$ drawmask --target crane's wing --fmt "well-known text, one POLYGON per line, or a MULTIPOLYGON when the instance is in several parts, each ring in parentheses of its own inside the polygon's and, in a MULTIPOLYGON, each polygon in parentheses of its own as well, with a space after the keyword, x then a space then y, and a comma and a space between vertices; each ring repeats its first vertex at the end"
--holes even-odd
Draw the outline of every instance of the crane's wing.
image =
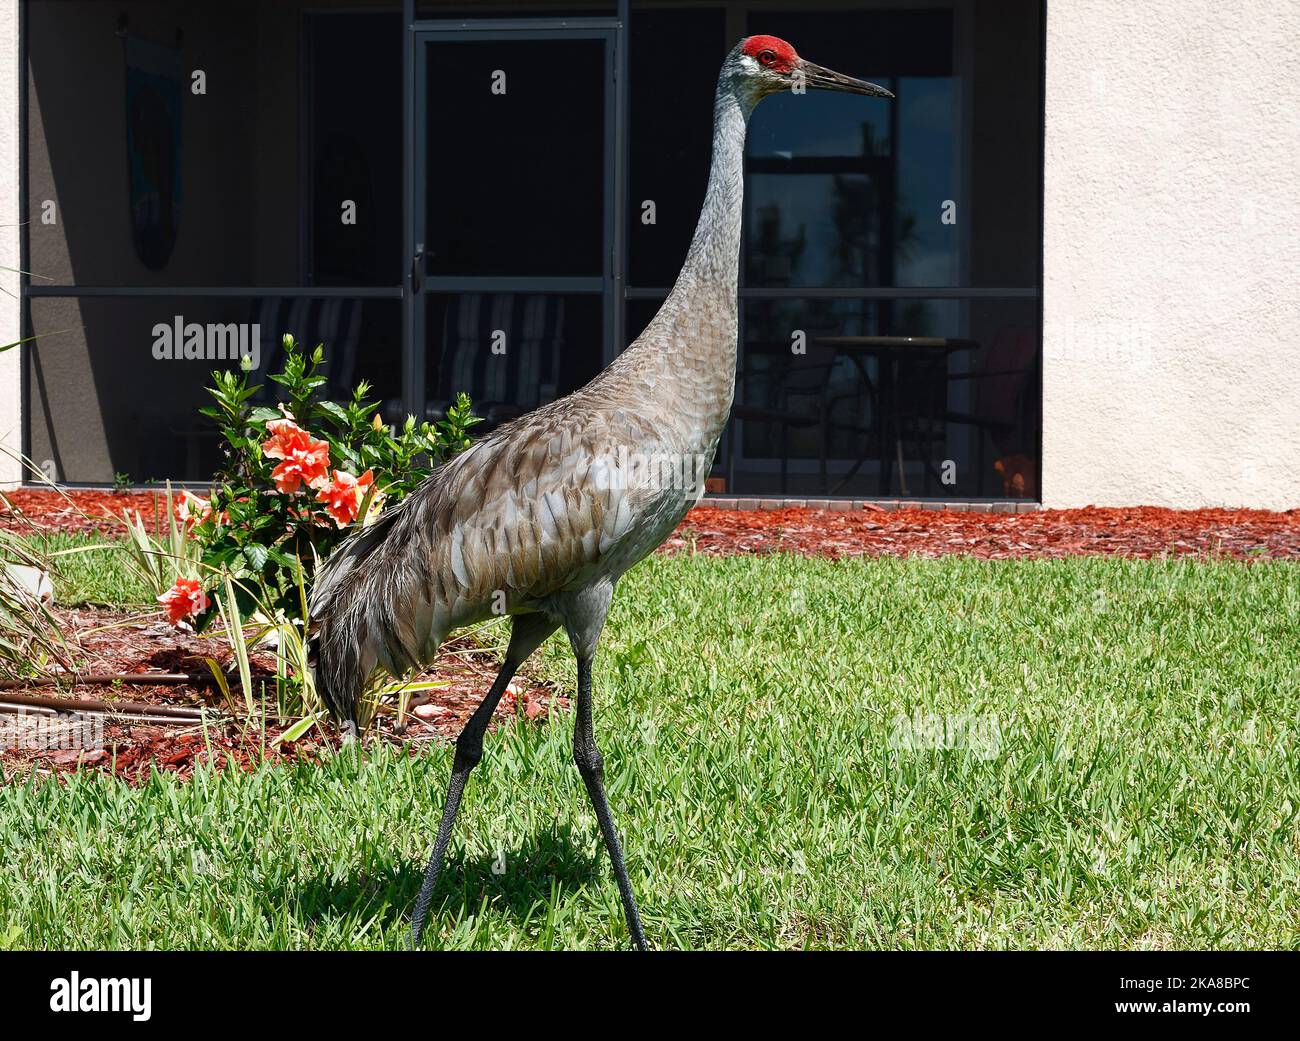
POLYGON ((540 598, 579 579, 634 537, 672 499, 653 488, 629 487, 621 459, 656 442, 656 432, 645 418, 625 411, 580 415, 542 410, 470 449, 446 468, 440 480, 430 480, 413 504, 434 522, 420 527, 428 533, 425 551, 447 596, 476 603, 504 590, 511 597, 540 598))
POLYGON ((556 402, 499 429, 441 467, 398 507, 339 547, 317 577, 312 615, 352 613, 360 631, 366 631, 376 661, 396 673, 428 660, 449 630, 489 616, 518 609, 606 570, 621 571, 651 550, 676 521, 685 505, 681 490, 628 486, 619 460, 629 452, 654 452, 659 436, 646 418, 624 409, 583 407, 556 402))

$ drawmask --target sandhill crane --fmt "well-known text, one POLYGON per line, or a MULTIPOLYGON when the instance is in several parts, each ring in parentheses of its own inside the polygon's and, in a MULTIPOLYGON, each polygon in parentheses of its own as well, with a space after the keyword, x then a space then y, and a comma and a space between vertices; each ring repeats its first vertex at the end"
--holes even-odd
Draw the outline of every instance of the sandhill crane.
POLYGON ((713 154, 704 205, 682 271, 659 312, 635 342, 586 386, 495 430, 436 471, 401 504, 339 546, 316 578, 311 611, 316 627, 316 683, 333 716, 355 737, 358 700, 370 675, 379 667, 399 677, 431 660, 451 630, 501 614, 511 614, 511 636, 498 676, 458 738, 441 822, 413 915, 411 943, 418 945, 467 778, 482 756, 483 737, 495 707, 520 664, 562 625, 578 662, 573 753, 610 856, 632 939, 643 950, 646 940, 603 785, 603 761, 592 731, 592 662, 619 577, 661 543, 699 498, 732 402, 737 349, 737 275, 742 217, 743 153, 748 118, 756 104, 771 93, 809 88, 893 98, 889 90, 803 61, 789 43, 768 35, 742 39, 723 62, 715 97, 713 154))

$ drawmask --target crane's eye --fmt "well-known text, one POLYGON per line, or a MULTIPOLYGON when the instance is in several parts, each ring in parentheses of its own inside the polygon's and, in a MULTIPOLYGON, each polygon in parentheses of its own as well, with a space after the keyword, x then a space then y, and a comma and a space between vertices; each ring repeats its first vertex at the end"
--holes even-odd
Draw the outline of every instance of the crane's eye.
POLYGON ((763 50, 758 55, 758 59, 763 66, 771 66, 775 60, 775 55, 773 51, 769 50, 763 50))

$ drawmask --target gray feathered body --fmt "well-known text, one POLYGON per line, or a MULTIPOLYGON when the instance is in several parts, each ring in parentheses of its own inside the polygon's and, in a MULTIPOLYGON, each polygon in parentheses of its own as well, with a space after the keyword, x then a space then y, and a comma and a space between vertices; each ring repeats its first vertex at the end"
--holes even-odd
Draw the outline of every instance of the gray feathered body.
POLYGON ((585 387, 497 429, 439 468, 407 499, 342 544, 317 574, 311 609, 316 635, 316 684, 335 718, 355 721, 357 700, 376 667, 398 676, 431 660, 450 631, 500 613, 546 612, 557 616, 562 598, 597 582, 612 582, 661 543, 699 497, 730 409, 734 384, 737 324, 737 276, 742 206, 742 167, 745 126, 754 101, 724 67, 715 101, 715 141, 706 201, 682 273, 663 306, 639 339, 585 387), (655 467, 680 459, 680 472, 699 480, 669 480, 661 468, 646 481, 646 459, 655 467))

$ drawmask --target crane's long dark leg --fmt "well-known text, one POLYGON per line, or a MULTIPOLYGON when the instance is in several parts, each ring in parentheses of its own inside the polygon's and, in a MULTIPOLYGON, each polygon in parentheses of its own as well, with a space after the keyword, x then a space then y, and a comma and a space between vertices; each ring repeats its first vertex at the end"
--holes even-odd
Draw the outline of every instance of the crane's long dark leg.
POLYGON ((646 951, 647 945, 634 894, 631 887, 619 838, 611 814, 603 783, 603 757, 595 741, 593 732, 591 680, 592 663, 590 658, 578 658, 578 693, 574 739, 574 758, 589 794, 611 860, 621 896, 630 933, 637 947, 646 951))
POLYGON ((644 951, 647 946, 635 899, 628 876, 621 846, 604 789, 603 774, 603 758, 594 738, 592 712, 592 666, 598 641, 613 596, 614 580, 605 580, 569 596, 562 606, 566 630, 577 659, 578 675, 576 716, 574 735, 574 759, 585 784, 613 865, 630 933, 637 947, 644 951))
POLYGON ((458 737, 444 809, 437 836, 413 913, 411 941, 412 948, 418 946, 426 922, 432 899, 463 792, 470 773, 482 758, 483 737, 496 706, 519 666, 559 625, 540 613, 514 616, 510 642, 501 668, 488 693, 458 737))

